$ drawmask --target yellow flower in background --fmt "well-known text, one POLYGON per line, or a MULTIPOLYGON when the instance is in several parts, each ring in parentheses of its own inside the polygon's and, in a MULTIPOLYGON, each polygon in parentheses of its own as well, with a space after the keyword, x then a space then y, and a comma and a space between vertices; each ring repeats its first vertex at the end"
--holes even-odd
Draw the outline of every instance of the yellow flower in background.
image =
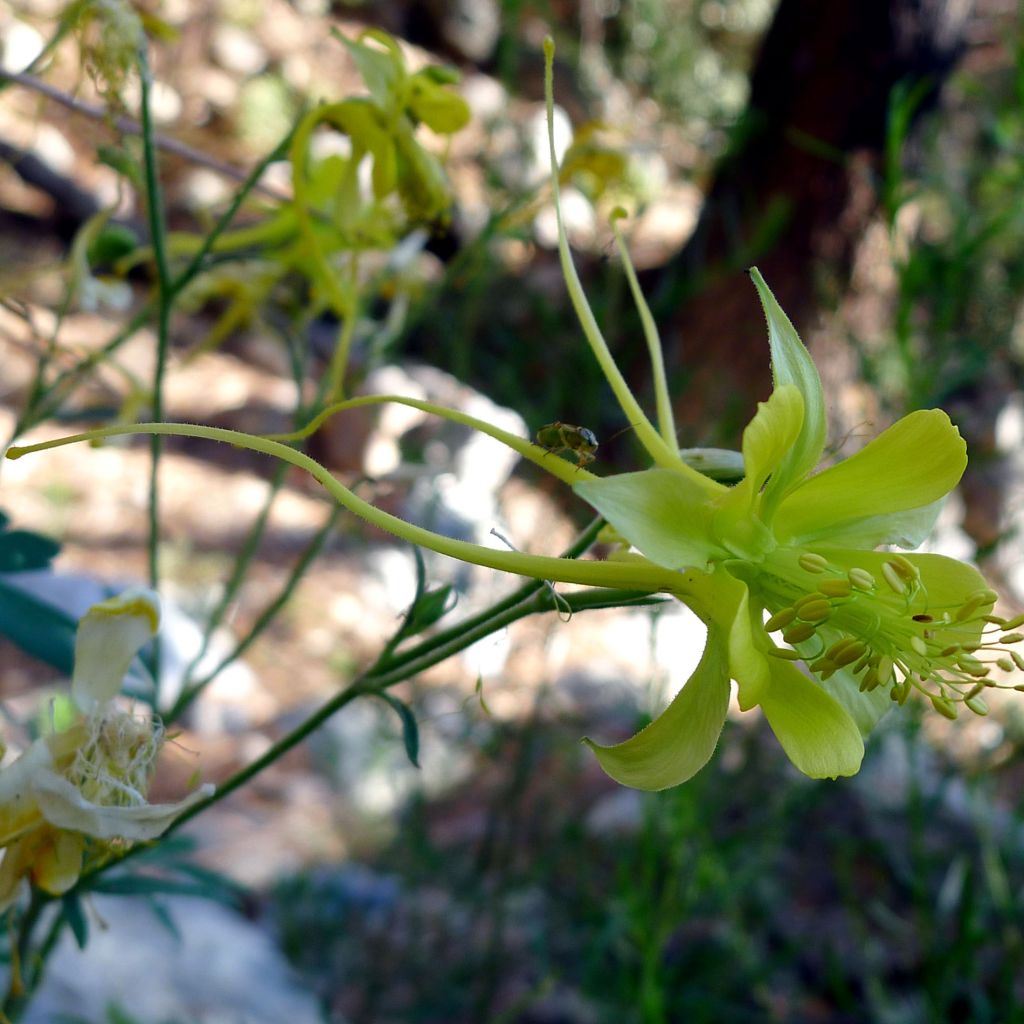
POLYGON ((185 809, 213 793, 213 786, 203 785, 177 804, 148 804, 147 790, 165 737, 160 722, 120 709, 115 702, 128 668, 141 647, 157 633, 160 617, 158 595, 140 588, 94 605, 78 623, 71 694, 74 710, 71 722, 36 740, 18 759, 0 771, 0 847, 5 848, 0 870, 0 906, 15 899, 20 881, 26 877, 46 892, 59 895, 75 885, 88 855, 127 843, 151 840, 162 834, 185 809))

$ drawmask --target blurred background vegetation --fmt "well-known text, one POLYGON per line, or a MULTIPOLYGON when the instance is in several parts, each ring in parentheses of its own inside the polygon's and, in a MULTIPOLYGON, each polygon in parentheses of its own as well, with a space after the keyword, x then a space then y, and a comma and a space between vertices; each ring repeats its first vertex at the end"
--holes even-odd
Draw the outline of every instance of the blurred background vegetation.
MULTIPOLYGON (((378 25, 460 69, 475 121, 447 154, 456 209, 426 242, 429 267, 397 317, 385 284, 355 354, 364 377, 381 367, 422 362, 448 373, 522 416, 531 431, 553 420, 584 424, 603 438, 598 468, 627 468, 636 455, 569 311, 544 225, 543 164, 535 146, 541 82, 540 42, 547 31, 560 45, 556 91, 578 141, 626 157, 610 164, 587 163, 573 184, 568 220, 588 292, 628 377, 642 392, 647 382, 637 322, 605 223, 614 204, 634 210, 629 241, 660 322, 686 444, 738 443, 738 432, 769 387, 764 329, 744 268, 756 261, 819 361, 832 404, 833 436, 852 445, 908 409, 941 405, 971 444, 971 468, 947 527, 956 554, 974 551, 1010 610, 1024 602, 1022 364, 1024 364, 1024 24, 1012 0, 227 0, 139 5, 172 30, 153 42, 167 109, 159 130, 221 160, 250 167, 275 143, 308 100, 352 84, 339 78, 343 54, 323 48, 327 24, 378 25)), ((883 725, 870 744, 862 776, 832 784, 798 777, 760 728, 732 724, 708 769, 682 789, 650 796, 614 789, 575 742, 587 730, 625 734, 651 713, 643 690, 568 701, 544 669, 492 680, 472 670, 438 712, 447 679, 422 681, 407 694, 427 731, 458 752, 458 770, 442 763, 426 782, 403 765, 393 719, 382 713, 320 740, 293 772, 328 783, 315 790, 320 819, 277 827, 325 831, 271 871, 248 871, 228 856, 215 866, 257 882, 250 913, 271 929, 330 1019, 358 1024, 690 1024, 690 1022, 1009 1022, 1024 1020, 1024 714, 1006 700, 988 720, 953 724, 921 721, 913 712, 883 725), (345 797, 345 788, 366 782, 383 761, 387 800, 345 797), (502 687, 526 695, 502 707, 502 687)), ((91 122, 6 89, 0 98, 0 279, 8 299, 45 308, 57 293, 49 276, 106 188, 91 122), (56 176, 40 175, 22 158, 32 153, 56 176), (74 186, 87 202, 79 212, 69 200, 74 186)), ((300 593, 281 630, 254 649, 283 717, 291 710, 282 694, 334 686, 373 646, 348 634, 310 637, 307 618, 337 587, 336 576, 300 593)), ((43 509, 5 481, 3 506, 60 535, 76 569, 123 572, 132 536, 79 510, 87 486, 50 481, 43 509)), ((164 160, 172 222, 194 228, 225 198, 223 180, 179 157, 164 160)), ((176 585, 186 605, 224 570, 217 543, 173 529, 176 585)), ((269 376, 284 373, 265 339, 285 332, 273 307, 223 337, 223 352, 269 376)), ((55 6, 42 0, 6 0, 0 32, 8 72, 55 6)), ((224 308, 197 300, 192 321, 178 325, 181 349, 207 334, 224 308)), ((221 420, 247 429, 282 429, 260 418, 270 385, 221 420)), ((50 678, 32 660, 1 669, 6 697, 50 678)), ((267 579, 279 573, 300 529, 274 532, 264 556, 267 579)), ((321 453, 342 471, 359 461, 345 446, 326 436, 321 453)), ((403 458, 430 466, 430 437, 403 439, 403 458)), ((198 738, 207 764, 231 763, 252 746, 216 750, 198 738)), ((271 830, 287 790, 249 811, 271 830)), ((547 506, 538 534, 579 511, 547 506)), ((600 690, 607 673, 583 670, 584 691, 600 690)), ((274 715, 248 729, 247 739, 274 733, 274 715)), ((5 407, 17 409, 21 385, 6 381, 5 407)), ((528 472, 517 482, 542 493, 545 485, 528 472)), ((324 324, 306 324, 314 352, 324 324)))

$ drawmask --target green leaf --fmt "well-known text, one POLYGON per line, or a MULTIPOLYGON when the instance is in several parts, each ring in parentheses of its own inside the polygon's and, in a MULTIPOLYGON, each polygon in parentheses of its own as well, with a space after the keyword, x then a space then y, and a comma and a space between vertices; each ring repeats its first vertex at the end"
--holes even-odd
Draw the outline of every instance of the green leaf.
POLYGON ((28 594, 4 580, 0 580, 0 632, 25 651, 51 665, 66 676, 72 675, 77 622, 67 614, 28 594))
POLYGON ((410 607, 407 620, 402 630, 403 636, 410 636, 423 631, 433 625, 454 608, 456 602, 452 599, 453 587, 449 583, 427 591, 410 607))
POLYGON ((70 928, 79 948, 85 949, 88 939, 88 921, 84 913, 79 897, 73 892, 63 896, 61 902, 63 916, 70 928))
POLYGON ((661 715, 630 739, 612 746, 602 746, 589 739, 583 741, 593 750, 605 772, 621 784, 647 791, 660 790, 683 783, 703 768, 714 752, 726 717, 730 694, 728 660, 724 638, 716 625, 711 625, 702 659, 688 681, 661 715))
POLYGON ((855 775, 859 769, 864 751, 860 730, 841 704, 787 661, 771 657, 771 683, 760 702, 770 726, 794 766, 808 777, 821 779, 855 775))
POLYGON ((639 472, 620 474, 601 479, 583 480, 574 485, 574 491, 590 504, 627 540, 653 562, 668 569, 691 567, 703 569, 712 557, 723 557, 726 553, 717 542, 712 531, 713 506, 710 499, 725 492, 725 487, 697 474, 687 475, 659 468, 639 472))
POLYGON ((374 694, 394 709, 399 716, 402 725, 403 739, 406 753, 410 761, 415 767, 419 768, 419 734, 417 722, 412 711, 406 703, 384 691, 379 691, 374 694))
POLYGON ((89 890, 110 895, 165 895, 170 894, 210 898, 211 892, 209 887, 193 882, 150 875, 135 874, 129 875, 102 875, 89 884, 89 890))
POLYGON ((796 386, 804 400, 804 419, 801 434, 771 481, 767 504, 774 504, 795 483, 816 467, 824 450, 827 434, 825 402, 817 369, 792 324, 775 299, 756 266, 750 273, 759 294, 768 324, 773 378, 776 389, 788 383, 796 386))
POLYGON ((45 568, 60 551, 60 543, 42 535, 24 530, 10 530, 0 533, 0 572, 17 572, 45 568))
POLYGON ((856 525, 860 520, 873 519, 878 532, 885 534, 881 518, 895 514, 893 534, 905 533, 907 524, 904 512, 929 506, 946 495, 959 481, 967 464, 966 445, 944 411, 935 409, 914 412, 898 421, 854 455, 816 475, 791 492, 779 506, 774 528, 779 539, 804 544, 809 538, 830 543, 829 532, 856 525))

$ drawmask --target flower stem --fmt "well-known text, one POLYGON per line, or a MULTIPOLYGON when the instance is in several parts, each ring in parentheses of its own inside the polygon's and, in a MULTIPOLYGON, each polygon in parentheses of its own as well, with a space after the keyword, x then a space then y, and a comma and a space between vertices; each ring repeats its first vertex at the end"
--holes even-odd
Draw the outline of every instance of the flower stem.
MULTIPOLYGON (((372 524, 402 539, 459 560, 536 579, 653 592, 683 593, 689 575, 660 567, 644 559, 616 562, 584 561, 501 550, 444 536, 410 523, 378 508, 360 498, 311 457, 278 441, 228 429, 181 423, 146 423, 112 426, 25 446, 12 446, 6 453, 8 458, 16 459, 33 452, 100 438, 138 433, 206 438, 274 456, 308 473, 321 484, 338 503, 372 524)), ((538 455, 527 452, 533 445, 516 438, 516 450, 538 462, 538 455)), ((497 437, 496 427, 486 431, 497 437)))

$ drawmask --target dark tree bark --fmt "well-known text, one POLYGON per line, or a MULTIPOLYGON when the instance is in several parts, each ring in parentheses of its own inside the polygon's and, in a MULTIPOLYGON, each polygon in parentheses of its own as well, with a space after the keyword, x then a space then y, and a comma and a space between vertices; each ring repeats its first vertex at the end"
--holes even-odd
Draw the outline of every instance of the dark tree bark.
POLYGON ((678 258, 665 268, 656 284, 659 308, 673 308, 665 335, 669 364, 682 386, 679 412, 683 443, 709 442, 708 424, 723 426, 716 440, 733 444, 756 401, 770 391, 763 316, 744 270, 755 262, 799 331, 812 328, 821 306, 821 267, 840 288, 846 281, 853 247, 878 201, 876 182, 882 165, 888 110, 893 87, 902 82, 926 81, 933 99, 960 52, 969 3, 944 0, 782 0, 753 70, 749 105, 729 154, 719 164, 696 232, 678 258))

